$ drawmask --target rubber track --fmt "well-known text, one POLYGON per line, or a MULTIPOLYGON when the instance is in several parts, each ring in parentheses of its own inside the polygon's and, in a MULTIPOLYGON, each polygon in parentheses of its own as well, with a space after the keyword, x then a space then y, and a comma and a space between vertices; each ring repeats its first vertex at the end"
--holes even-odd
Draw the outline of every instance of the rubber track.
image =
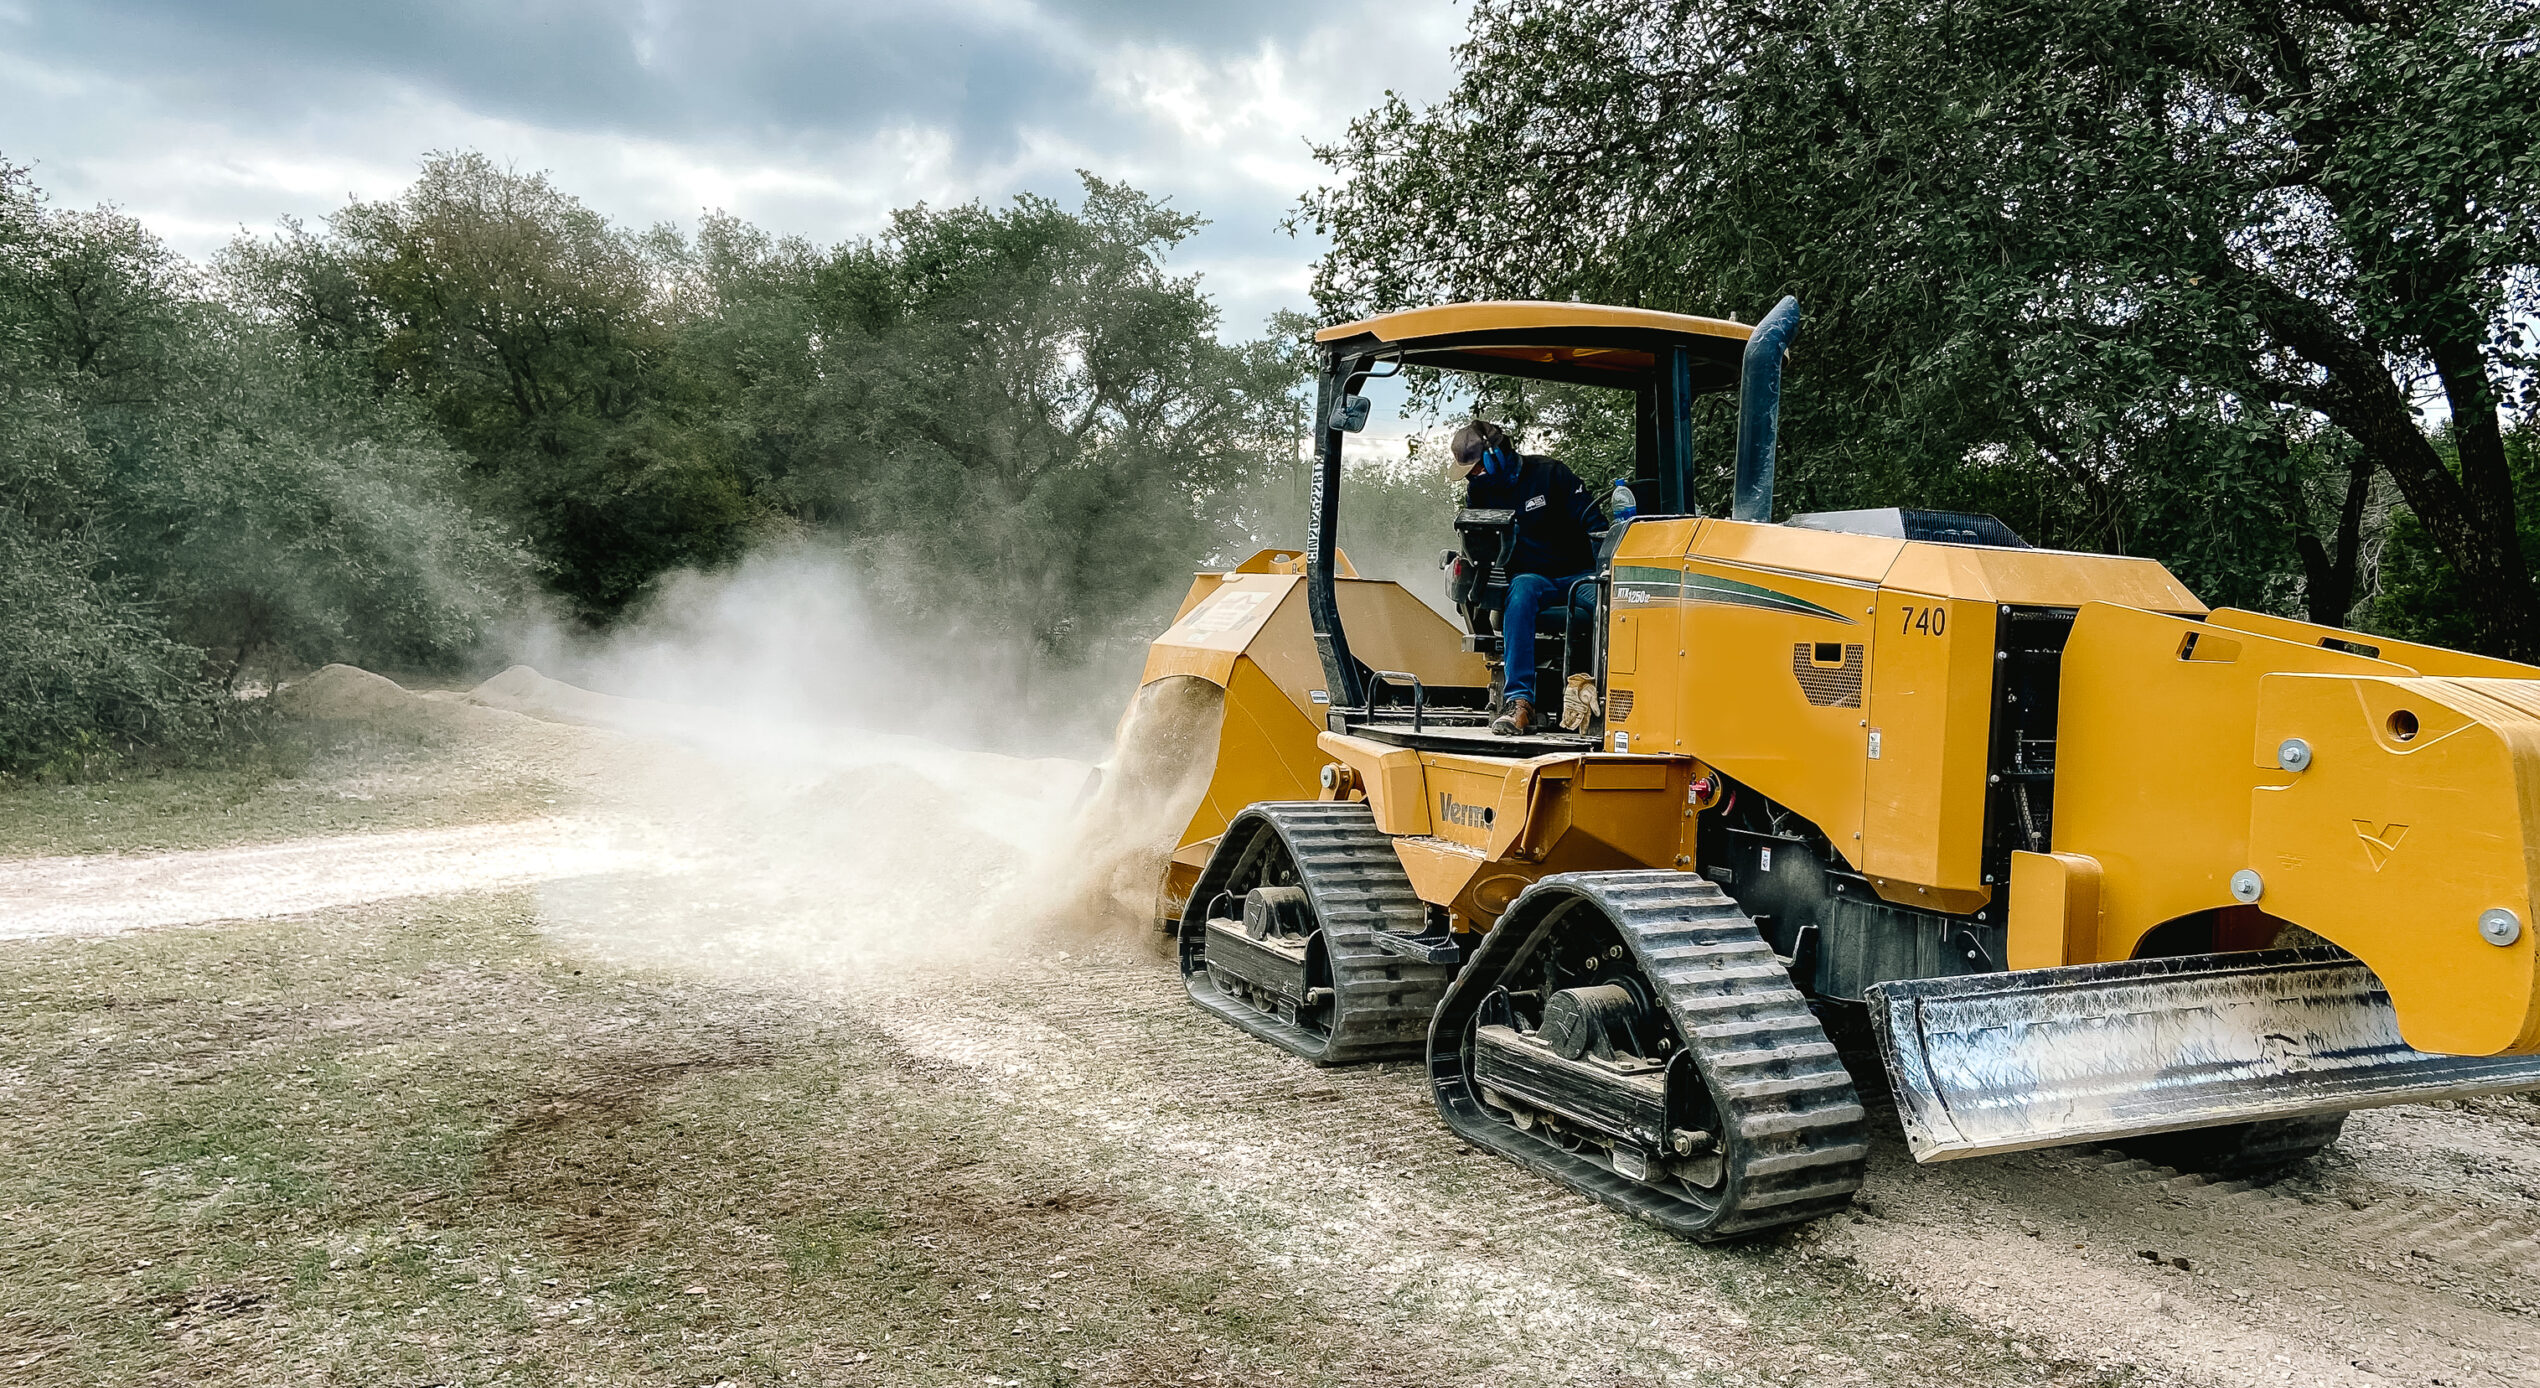
POLYGON ((1371 938, 1380 930, 1417 935, 1426 922, 1426 909, 1409 882, 1388 836, 1376 828, 1371 808, 1363 803, 1267 802, 1253 805, 1235 816, 1195 886, 1181 920, 1179 953, 1188 993, 1196 1004, 1252 1035, 1321 1066, 1418 1055, 1454 966, 1427 964, 1380 949, 1371 938), (1261 833, 1274 835, 1287 850, 1312 905, 1332 970, 1335 995, 1330 1035, 1286 1022, 1218 992, 1204 968, 1205 913, 1261 833))
POLYGON ((1620 1210, 1697 1241, 1723 1240, 1821 1217, 1845 1207, 1862 1181, 1867 1145, 1865 1113, 1836 1048, 1752 923, 1716 885, 1692 874, 1664 870, 1566 874, 1544 878, 1519 897, 1473 957, 1440 1008, 1428 1044, 1433 1096, 1448 1125, 1467 1140, 1620 1210), (1662 1187, 1637 1181, 1502 1122, 1481 1108, 1463 1066, 1462 1033, 1483 1000, 1534 948, 1553 909, 1572 897, 1587 900, 1614 924, 1669 1010, 1697 1066, 1709 1077, 1734 1140, 1719 1203, 1710 1209, 1662 1187))

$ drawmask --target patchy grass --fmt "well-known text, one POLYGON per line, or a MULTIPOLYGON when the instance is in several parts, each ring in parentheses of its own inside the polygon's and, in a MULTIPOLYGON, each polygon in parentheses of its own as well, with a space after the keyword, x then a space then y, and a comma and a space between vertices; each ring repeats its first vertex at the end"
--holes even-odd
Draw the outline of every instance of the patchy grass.
POLYGON ((12 945, 0 959, 0 1280, 0 1381, 32 1383, 1023 1383, 1377 1383, 1461 1381, 1452 1346, 1356 1333, 1346 1308, 1293 1294, 1198 1225, 1087 1166, 1043 1161, 954 1075, 909 1072, 837 1009, 608 969, 559 953, 536 933, 529 899, 505 895, 370 907, 287 922, 12 945))
POLYGON ((0 857, 224 847, 329 833, 394 830, 503 820, 541 813, 573 799, 570 773, 557 765, 556 746, 581 736, 579 730, 529 725, 510 738, 462 737, 434 729, 324 720, 275 719, 263 735, 205 763, 173 767, 130 767, 95 780, 64 783, 0 777, 0 857))
MULTIPOLYGON (((902 1015, 888 1032, 836 999, 598 963, 539 931, 533 896, 505 894, 369 905, 289 920, 0 945, 0 1311, 0 1384, 446 1385, 563 1384, 1446 1385, 1509 1379, 1512 1356, 1575 1365, 1562 1381, 1622 1385, 1680 1382, 1667 1342, 1707 1340, 1699 1324, 1639 1335, 1637 1317, 1670 1313, 1651 1268, 1691 1271, 1730 1307, 1732 1382, 2106 1385, 2130 1375, 2031 1360, 2005 1337, 1911 1306, 1842 1260, 1810 1256, 1808 1232, 1729 1249, 1694 1249, 1641 1226, 1598 1223, 1612 1250, 1613 1319, 1589 1336, 1554 1325, 1541 1345, 1486 1300, 1379 1289, 1311 1254, 1334 1207, 1291 1229, 1280 1205, 1233 1199, 1168 1149, 1235 1098, 1166 1068, 1124 1077, 1165 1122, 1123 1125, 1112 1109, 1019 1103, 971 1070, 910 1053, 902 1015)), ((1471 1154, 1422 1175, 1459 1202, 1531 1177, 1471 1154)), ((1155 1039, 1169 1048, 1199 1022, 1176 1011, 1155 1039)), ((1256 1071, 1276 1059, 1235 1048, 1227 1058, 1256 1071)), ((1399 1081, 1362 1072, 1335 1093, 1399 1081)))

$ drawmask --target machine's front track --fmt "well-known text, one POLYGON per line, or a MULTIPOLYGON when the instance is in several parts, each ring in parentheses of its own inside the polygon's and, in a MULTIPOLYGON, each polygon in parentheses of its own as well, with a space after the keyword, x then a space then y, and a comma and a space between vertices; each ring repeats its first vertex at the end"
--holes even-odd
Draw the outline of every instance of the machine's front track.
POLYGON ((1188 991, 1197 1004, 1253 1035, 1321 1065, 1416 1055, 1456 965, 1440 959, 1427 908, 1415 894, 1390 843, 1364 803, 1276 802, 1253 805, 1232 820, 1189 899, 1179 929, 1179 953, 1188 991))
POLYGON ((1485 940, 1442 1004, 1429 1039, 1429 1073, 1442 1115, 1463 1138, 1612 1206, 1698 1240, 1724 1239, 1818 1217, 1844 1206, 1861 1182, 1866 1146, 1863 1109, 1832 1042, 1752 923, 1712 882, 1678 871, 1631 871, 1548 876, 1521 895, 1485 940))

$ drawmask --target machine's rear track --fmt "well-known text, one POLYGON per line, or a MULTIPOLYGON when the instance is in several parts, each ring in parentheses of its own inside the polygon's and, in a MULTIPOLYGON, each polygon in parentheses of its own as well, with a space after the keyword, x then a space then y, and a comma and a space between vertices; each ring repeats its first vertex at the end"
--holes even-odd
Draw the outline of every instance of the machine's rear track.
POLYGON ((1189 994, 1199 1005, 1247 1032, 1320 1065, 1416 1055, 1455 968, 1382 947, 1380 933, 1406 939, 1422 935, 1429 914, 1405 875, 1390 842, 1364 803, 1257 803, 1234 818, 1189 899, 1179 931, 1179 955, 1189 994), (1238 917, 1212 914, 1212 909, 1250 912, 1258 933, 1247 932, 1238 917), (1281 905, 1302 908, 1271 911, 1268 897, 1294 891, 1281 905))
POLYGON ((1861 1182, 1867 1148, 1864 1111, 1835 1047, 1752 923, 1714 884, 1686 873, 1641 871, 1559 875, 1544 879, 1522 895, 1487 938, 1444 1001, 1430 1037, 1429 1070, 1440 1111, 1459 1136, 1592 1197, 1689 1237, 1718 1240, 1818 1217, 1844 1206, 1861 1182), (1638 1019, 1612 1018, 1603 1059, 1561 1058, 1556 985, 1572 996, 1648 993, 1638 1019), (1543 1019, 1531 1032, 1513 997, 1532 998, 1543 1019), (1526 1086, 1514 1099, 1499 1086, 1526 1086))

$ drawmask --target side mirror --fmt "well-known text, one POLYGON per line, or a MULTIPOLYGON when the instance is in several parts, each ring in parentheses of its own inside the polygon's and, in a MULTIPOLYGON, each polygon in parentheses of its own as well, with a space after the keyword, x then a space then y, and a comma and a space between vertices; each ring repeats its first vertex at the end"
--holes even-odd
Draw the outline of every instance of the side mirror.
POLYGON ((1327 422, 1327 427, 1351 433, 1363 431, 1370 417, 1371 401, 1363 395, 1345 394, 1337 401, 1327 422))

